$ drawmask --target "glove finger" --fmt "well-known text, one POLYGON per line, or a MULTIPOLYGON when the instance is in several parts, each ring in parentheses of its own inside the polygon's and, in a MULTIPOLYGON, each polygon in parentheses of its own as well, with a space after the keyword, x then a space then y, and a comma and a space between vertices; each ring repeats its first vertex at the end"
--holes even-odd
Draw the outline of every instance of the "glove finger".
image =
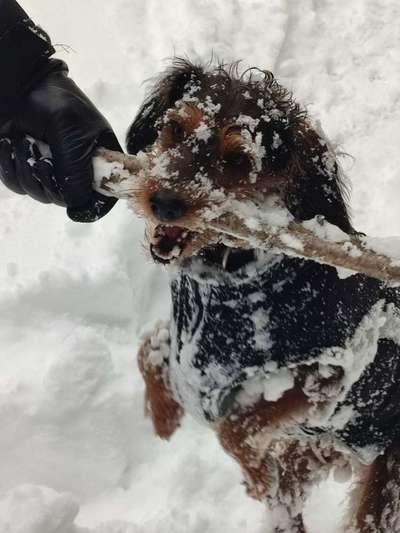
POLYGON ((116 198, 107 197, 96 192, 94 192, 92 201, 87 206, 75 208, 71 207, 67 208, 67 213, 70 219, 76 222, 87 223, 96 221, 103 217, 110 211, 117 201, 116 198))
POLYGON ((13 149, 11 143, 10 139, 0 139, 0 181, 8 188, 14 192, 20 194, 25 194, 25 192, 21 186, 18 179, 16 172, 15 161, 13 149))
POLYGON ((58 135, 52 137, 57 140, 51 146, 55 168, 56 179, 62 189, 64 198, 66 203, 69 207, 80 207, 89 205, 91 202, 95 205, 94 199, 93 180, 93 165, 92 161, 97 146, 103 146, 107 148, 123 151, 115 135, 111 129, 107 128, 95 136, 89 129, 85 131, 80 131, 69 129, 65 134, 66 128, 61 128, 58 123, 58 135), (65 132, 60 139, 60 132, 65 132))
POLYGON ((85 134, 74 134, 74 144, 68 140, 51 147, 53 152, 57 181, 61 182, 64 199, 68 207, 67 214, 73 220, 79 222, 94 222, 109 212, 116 203, 117 199, 104 196, 93 190, 93 167, 92 160, 97 146, 101 145, 111 149, 122 150, 112 130, 107 128, 94 139, 87 139, 85 134))
POLYGON ((34 173, 34 167, 35 161, 32 146, 32 142, 25 138, 22 138, 17 140, 13 141, 15 158, 15 167, 18 180, 23 190, 34 199, 43 203, 49 203, 51 202, 43 186, 34 173))
POLYGON ((102 131, 97 140, 97 145, 108 149, 117 151, 124 152, 124 151, 119 142, 116 136, 113 131, 109 128, 102 131))
POLYGON ((60 206, 65 207, 66 205, 61 192, 56 181, 54 173, 54 167, 52 162, 49 158, 40 157, 40 159, 35 162, 33 166, 33 173, 35 177, 39 180, 43 187, 49 200, 53 203, 60 206))
MULTIPOLYGON (((63 197, 67 206, 67 213, 69 218, 77 222, 95 222, 110 211, 115 204, 117 199, 104 196, 93 190, 92 186, 93 182, 93 173, 92 158, 94 154, 96 144, 94 141, 80 158, 74 160, 78 161, 74 174, 67 174, 57 180, 61 179, 63 185, 61 185, 63 197)), ((57 153, 54 158, 57 177, 57 168, 65 169, 65 165, 58 160, 57 153)))
POLYGON ((92 156, 94 152, 95 141, 86 139, 84 134, 81 132, 66 133, 60 140, 59 134, 63 134, 62 130, 51 137, 55 140, 50 145, 53 156, 55 175, 56 180, 62 192, 66 205, 70 207, 86 206, 91 200, 93 192, 92 187, 93 177, 92 156))
MULTIPOLYGON (((68 208, 67 213, 70 218, 76 222, 93 222, 103 217, 110 211, 117 201, 116 198, 107 197, 97 192, 93 191, 92 200, 88 205, 83 208, 68 208)), ((114 133, 111 129, 106 129, 99 135, 96 145, 105 147, 109 149, 124 152, 114 133)))

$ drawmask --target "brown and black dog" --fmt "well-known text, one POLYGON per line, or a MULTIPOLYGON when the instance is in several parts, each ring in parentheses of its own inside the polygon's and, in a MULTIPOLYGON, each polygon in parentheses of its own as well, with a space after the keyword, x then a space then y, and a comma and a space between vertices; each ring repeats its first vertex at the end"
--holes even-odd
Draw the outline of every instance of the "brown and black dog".
POLYGON ((156 83, 127 134, 129 152, 144 151, 153 155, 153 164, 140 178, 132 200, 146 218, 148 246, 154 261, 171 264, 172 315, 145 340, 139 352, 139 365, 146 384, 146 406, 158 435, 169 439, 186 411, 205 420, 216 430, 223 448, 241 464, 249 494, 268 503, 276 532, 305 532, 302 510, 313 483, 325 478, 332 469, 352 471, 355 479, 345 531, 364 533, 400 531, 400 393, 400 340, 399 291, 361 274, 342 276, 335 268, 299 258, 244 247, 237 249, 208 239, 207 233, 193 232, 194 221, 204 220, 221 199, 232 198, 238 206, 250 204, 261 211, 270 197, 278 195, 294 218, 302 222, 320 215, 349 235, 355 233, 348 215, 345 186, 333 149, 286 89, 277 82, 271 73, 252 68, 240 74, 237 65, 199 66, 178 58, 156 83))

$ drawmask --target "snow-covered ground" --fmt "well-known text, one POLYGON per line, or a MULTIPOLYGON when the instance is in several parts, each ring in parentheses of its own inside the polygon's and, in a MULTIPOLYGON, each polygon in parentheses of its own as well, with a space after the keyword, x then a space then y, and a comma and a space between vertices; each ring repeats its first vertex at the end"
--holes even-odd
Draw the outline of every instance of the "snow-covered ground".
MULTIPOLYGON (((164 274, 146 259, 141 246, 142 225, 121 201, 107 217, 93 225, 79 225, 69 222, 60 208, 44 206, 0 189, 0 533, 267 533, 269 524, 262 505, 246 498, 237 466, 221 451, 212 432, 188 419, 169 444, 153 438, 150 424, 143 416, 143 386, 134 361, 139 329, 154 318, 165 315, 169 305, 164 274)), ((245 64, 269 68, 306 104, 333 142, 349 155, 343 163, 353 185, 352 205, 356 227, 374 236, 400 235, 400 43, 399 0, 111 0, 20 0, 24 8, 51 33, 54 42, 71 46, 69 54, 60 46, 58 55, 68 61, 72 75, 108 117, 122 140, 144 94, 143 80, 160 71, 164 59, 176 53, 208 59, 212 51, 226 60, 242 58, 245 64)), ((316 492, 308 512, 311 533, 332 532, 340 517, 339 504, 344 498, 343 487, 332 482, 316 492)))

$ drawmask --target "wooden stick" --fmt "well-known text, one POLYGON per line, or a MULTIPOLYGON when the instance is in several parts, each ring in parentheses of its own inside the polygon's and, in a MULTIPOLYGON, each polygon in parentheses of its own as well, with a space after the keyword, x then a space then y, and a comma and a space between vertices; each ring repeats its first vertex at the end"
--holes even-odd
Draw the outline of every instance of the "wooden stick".
POLYGON ((126 154, 100 147, 97 151, 93 160, 94 174, 94 181, 93 186, 95 190, 107 196, 111 196, 119 198, 129 199, 132 195, 133 190, 135 189, 137 178, 140 174, 149 165, 149 156, 143 153, 136 156, 126 154))
MULTIPOLYGON (((287 254, 314 260, 321 263, 349 270, 386 281, 400 283, 400 261, 386 255, 378 253, 371 248, 372 245, 367 237, 357 236, 349 236, 343 233, 344 239, 337 241, 317 235, 315 231, 306 227, 301 222, 291 221, 284 227, 272 227, 261 222, 256 229, 247 227, 244 221, 234 214, 227 214, 212 222, 207 226, 214 231, 225 234, 231 239, 237 239, 248 242, 250 247, 264 249, 273 249, 287 254)), ((336 228, 325 221, 318 222, 314 220, 313 226, 320 226, 315 228, 318 233, 329 233, 329 228, 336 228)))
MULTIPOLYGON (((313 224, 290 221, 287 226, 277 227, 261 221, 251 228, 239 216, 229 213, 207 223, 206 228, 189 228, 200 231, 211 231, 217 239, 221 234, 225 235, 230 246, 242 247, 245 242, 250 248, 271 249, 287 254, 314 260, 326 264, 360 273, 383 280, 398 283, 400 282, 400 260, 373 250, 373 245, 367 237, 349 236, 325 221, 313 224), (328 235, 332 234, 332 229, 342 234, 339 238, 333 239, 328 235)), ((94 160, 95 174, 94 189, 109 196, 128 199, 132 197, 135 189, 135 182, 142 171, 150 167, 151 155, 142 153, 137 156, 127 155, 100 147, 94 160)))
POLYGON ((139 161, 141 161, 138 156, 123 153, 116 151, 110 150, 103 147, 99 147, 96 152, 96 156, 102 158, 107 162, 114 163, 120 163, 124 169, 128 170, 133 176, 143 168, 143 164, 139 161))

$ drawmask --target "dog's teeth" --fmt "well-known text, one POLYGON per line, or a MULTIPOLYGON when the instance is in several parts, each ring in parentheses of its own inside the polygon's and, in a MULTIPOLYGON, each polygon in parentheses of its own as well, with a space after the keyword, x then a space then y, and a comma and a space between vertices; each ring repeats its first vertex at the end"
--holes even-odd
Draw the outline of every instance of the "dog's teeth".
POLYGON ((186 240, 191 234, 189 229, 174 228, 170 229, 168 227, 158 226, 153 232, 153 233, 149 239, 150 243, 153 248, 153 253, 164 260, 169 261, 181 256, 186 244, 186 240), (165 248, 170 248, 171 245, 173 247, 166 253, 165 248))
POLYGON ((224 270, 226 270, 226 268, 229 257, 231 250, 228 248, 227 248, 224 254, 222 261, 222 265, 224 270))
POLYGON ((181 253, 181 247, 177 245, 176 244, 172 250, 171 249, 170 256, 173 257, 178 257, 181 253))

